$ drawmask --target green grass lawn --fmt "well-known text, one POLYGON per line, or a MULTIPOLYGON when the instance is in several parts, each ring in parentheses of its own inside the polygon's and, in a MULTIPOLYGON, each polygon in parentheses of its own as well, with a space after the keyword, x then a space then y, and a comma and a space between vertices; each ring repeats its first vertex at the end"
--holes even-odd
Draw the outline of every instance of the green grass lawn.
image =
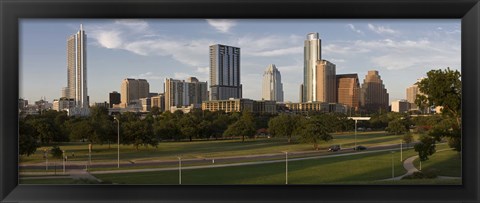
MULTIPOLYGON (((382 179, 392 178, 392 154, 389 152, 378 152, 378 153, 354 155, 350 156, 317 159, 297 161, 291 161, 288 163, 289 173, 289 184, 333 184, 338 183, 345 184, 362 182, 366 184, 382 179)), ((182 170, 182 184, 285 184, 285 162, 243 166, 202 169, 182 170)), ((128 184, 178 184, 178 171, 150 172, 108 174, 101 174, 95 175, 97 178, 115 183, 128 184)), ((398 151, 393 154, 393 160, 396 176, 406 173, 400 160, 400 154, 398 151)), ((404 158, 415 155, 414 150, 404 150, 403 156, 404 158)))
MULTIPOLYGON (((442 151, 434 153, 433 155, 429 157, 429 160, 422 162, 422 171, 431 170, 435 170, 438 176, 444 176, 461 177, 461 155, 459 152, 452 150, 448 150, 446 151, 442 151)), ((416 159, 414 162, 415 167, 419 169, 420 167, 420 160, 416 159)), ((437 146, 437 150, 442 149, 437 146)))
MULTIPOLYGON (((157 148, 147 147, 149 148, 141 147, 138 151, 131 145, 120 145, 121 162, 145 160, 176 160, 179 154, 185 159, 196 158, 216 158, 220 157, 250 155, 278 153, 285 151, 293 152, 298 151, 308 151, 313 149, 311 144, 298 143, 294 144, 288 144, 285 138, 273 138, 269 139, 264 138, 260 139, 249 139, 243 143, 239 140, 198 141, 188 142, 160 142, 157 148)), ((402 135, 388 135, 382 132, 359 132, 357 135, 357 145, 371 146, 376 145, 399 144, 402 135)), ((88 162, 88 143, 67 143, 59 146, 66 151, 70 161, 88 162), (71 157, 73 152, 76 157, 71 157)), ((92 162, 112 162, 116 160, 117 156, 117 150, 116 145, 112 144, 109 149, 109 144, 101 145, 93 145, 92 158, 92 162)), ((320 144, 321 150, 325 150, 331 145, 338 144, 345 148, 353 147, 355 140, 353 131, 339 134, 333 134, 334 139, 329 142, 320 144)), ((43 155, 43 146, 36 151, 36 153, 30 156, 20 156, 20 163, 38 163, 45 162, 43 155)), ((48 162, 60 161, 50 158, 48 162)), ((414 135, 415 138, 419 136, 414 135)))

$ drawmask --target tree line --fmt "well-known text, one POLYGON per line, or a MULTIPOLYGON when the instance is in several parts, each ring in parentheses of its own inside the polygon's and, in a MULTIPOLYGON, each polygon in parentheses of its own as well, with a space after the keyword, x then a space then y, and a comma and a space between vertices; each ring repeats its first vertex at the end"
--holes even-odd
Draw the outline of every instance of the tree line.
MULTIPOLYGON (((322 141, 327 142, 333 138, 331 133, 336 132, 351 131, 354 127, 354 121, 348 118, 345 114, 312 112, 305 115, 284 113, 276 115, 272 114, 258 114, 246 111, 229 113, 222 111, 211 112, 194 109, 189 114, 181 111, 169 112, 160 112, 156 106, 146 115, 142 115, 130 112, 120 114, 115 117, 108 114, 108 109, 101 107, 92 107, 90 117, 68 117, 66 112, 44 111, 39 115, 28 115, 19 119, 19 151, 21 155, 29 155, 34 153, 39 146, 52 144, 60 142, 79 141, 88 142, 94 144, 104 144, 117 143, 117 133, 120 133, 120 143, 126 145, 134 145, 137 150, 142 146, 158 147, 160 141, 178 141, 200 139, 218 139, 240 137, 243 141, 247 138, 252 138, 262 129, 271 136, 284 137, 291 143, 293 137, 298 137, 300 142, 311 143, 314 149, 318 149, 318 144, 322 141)), ((435 153, 435 143, 446 139, 450 146, 461 151, 461 84, 459 71, 445 70, 432 70, 427 73, 428 77, 417 83, 420 90, 423 94, 417 96, 416 104, 421 108, 443 106, 442 114, 414 117, 406 113, 387 112, 380 112, 363 116, 370 116, 371 120, 358 122, 361 129, 384 130, 390 134, 404 135, 403 140, 407 143, 412 142, 412 137, 409 132, 413 130, 422 135, 415 147, 421 160, 427 160, 429 156, 435 153)))

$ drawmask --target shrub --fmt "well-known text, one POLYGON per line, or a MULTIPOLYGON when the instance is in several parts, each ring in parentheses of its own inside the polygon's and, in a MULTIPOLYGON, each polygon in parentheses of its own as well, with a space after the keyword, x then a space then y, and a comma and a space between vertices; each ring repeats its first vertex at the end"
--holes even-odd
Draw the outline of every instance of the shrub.
POLYGON ((59 146, 55 145, 51 148, 51 151, 52 157, 60 159, 62 158, 62 155, 63 153, 59 146))

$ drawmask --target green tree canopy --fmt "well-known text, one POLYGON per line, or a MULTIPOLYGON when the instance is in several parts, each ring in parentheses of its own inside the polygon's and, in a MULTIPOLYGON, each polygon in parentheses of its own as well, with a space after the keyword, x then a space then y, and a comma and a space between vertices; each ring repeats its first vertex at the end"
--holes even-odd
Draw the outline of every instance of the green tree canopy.
MULTIPOLYGON (((448 68, 444 70, 440 69, 436 70, 432 70, 427 73, 427 77, 416 83, 423 95, 417 95, 416 104, 419 106, 435 107, 440 106, 442 109, 443 120, 434 126, 428 134, 434 138, 432 139, 437 141, 444 137, 448 137, 450 146, 455 148, 457 151, 461 151, 461 106, 462 90, 461 75, 459 71, 448 68)), ((430 152, 418 152, 422 154, 430 155, 430 152)), ((421 148, 425 150, 427 148, 421 148)))

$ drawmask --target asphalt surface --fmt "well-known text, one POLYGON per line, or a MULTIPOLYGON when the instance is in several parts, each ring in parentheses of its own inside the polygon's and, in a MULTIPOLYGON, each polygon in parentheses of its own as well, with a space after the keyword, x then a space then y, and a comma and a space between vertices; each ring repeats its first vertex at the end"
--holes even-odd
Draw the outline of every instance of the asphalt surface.
MULTIPOLYGON (((241 156, 223 157, 212 159, 211 158, 207 159, 200 158, 196 159, 182 159, 182 165, 200 165, 205 166, 220 165, 236 163, 257 162, 261 161, 265 162, 265 160, 270 161, 284 161, 285 157, 284 153, 280 152, 273 154, 265 154, 241 156)), ((393 150, 400 150, 400 144, 394 144, 392 145, 376 146, 368 147, 368 149, 356 152, 353 148, 345 148, 339 151, 333 152, 329 152, 326 150, 311 151, 295 152, 288 152, 289 161, 302 160, 311 158, 332 157, 332 155, 348 154, 349 155, 358 154, 368 152, 375 152, 393 150)), ((133 162, 125 160, 121 160, 120 167, 121 168, 127 169, 131 167, 142 167, 146 166, 163 167, 170 167, 174 165, 178 165, 179 161, 177 160, 161 160, 141 161, 133 162)), ((65 166, 66 170, 79 169, 86 169, 87 162, 83 161, 67 161, 65 166)), ((89 168, 117 168, 117 162, 109 162, 107 163, 93 163, 87 167, 89 168)), ((19 164, 19 170, 32 169, 45 169, 45 163, 37 163, 35 164, 19 164)), ((63 170, 63 162, 57 162, 55 167, 58 171, 63 170)), ((53 169, 54 165, 50 162, 49 169, 53 169)), ((413 147, 413 144, 409 145, 413 147)))

